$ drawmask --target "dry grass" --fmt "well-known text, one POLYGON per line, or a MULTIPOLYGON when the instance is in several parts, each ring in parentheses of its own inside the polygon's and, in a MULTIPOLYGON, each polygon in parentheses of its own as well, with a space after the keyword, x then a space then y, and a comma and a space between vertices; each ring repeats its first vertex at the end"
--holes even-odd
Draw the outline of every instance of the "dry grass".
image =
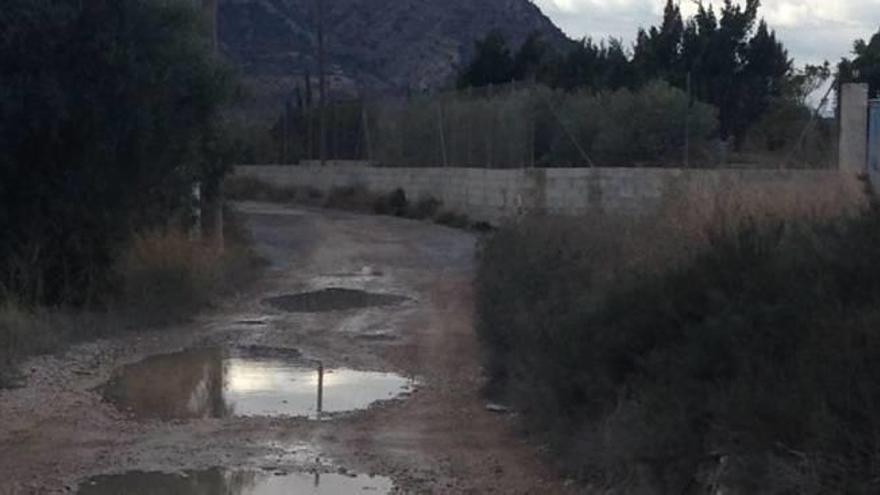
POLYGON ((178 320, 204 307, 217 297, 232 291, 254 277, 258 271, 253 268, 260 262, 246 244, 242 244, 241 237, 243 231, 235 226, 235 222, 229 222, 226 245, 221 248, 214 242, 191 239, 187 233, 174 229, 149 232, 135 237, 118 263, 117 272, 122 289, 122 296, 118 304, 125 312, 133 313, 144 324, 164 324, 178 320))
POLYGON ((164 232, 158 231, 136 236, 117 268, 123 290, 122 303, 127 311, 133 311, 144 318, 151 320, 156 317, 174 320, 189 312, 206 304, 222 276, 223 252, 211 244, 192 241, 187 234, 173 230, 164 232))
POLYGON ((96 338, 118 330, 122 325, 115 316, 104 313, 63 311, 59 309, 27 309, 21 306, 8 302, 0 306, 0 388, 18 385, 21 376, 17 366, 24 357, 56 351, 68 342, 96 338))
POLYGON ((227 212, 226 217, 226 247, 220 250, 214 243, 193 240, 186 233, 173 229, 152 231, 134 237, 118 260, 115 269, 115 279, 120 292, 106 301, 106 307, 90 310, 68 310, 56 308, 29 308, 8 302, 0 306, 0 387, 15 385, 18 379, 16 365, 29 356, 56 351, 70 343, 176 323, 207 307, 215 300, 240 290, 258 277, 263 262, 251 251, 247 233, 234 214, 227 212))
POLYGON ((677 493, 697 477, 718 471, 717 452, 731 459, 722 483, 727 487, 787 485, 779 493, 861 493, 876 463, 874 444, 877 364, 875 357, 880 342, 874 337, 880 288, 880 265, 872 257, 880 245, 880 210, 868 209, 856 180, 821 186, 794 184, 755 187, 708 184, 677 192, 656 214, 639 218, 596 215, 573 218, 526 218, 485 240, 477 281, 478 330, 488 349, 491 393, 500 395, 522 411, 527 426, 546 437, 572 475, 599 487, 612 487, 625 492, 677 493), (801 454, 814 468, 811 479, 791 453, 801 454), (839 383, 863 383, 865 388, 840 387, 839 383), (782 484, 786 469, 795 477, 782 484))
POLYGON ((666 200, 655 213, 639 217, 603 214, 582 216, 578 222, 586 232, 618 237, 620 245, 619 262, 623 268, 668 266, 704 249, 713 237, 740 226, 745 221, 764 223, 808 221, 819 221, 858 214, 866 205, 865 183, 856 176, 841 172, 836 179, 827 183, 770 181, 725 183, 721 182, 689 182, 683 190, 665 192, 666 200))

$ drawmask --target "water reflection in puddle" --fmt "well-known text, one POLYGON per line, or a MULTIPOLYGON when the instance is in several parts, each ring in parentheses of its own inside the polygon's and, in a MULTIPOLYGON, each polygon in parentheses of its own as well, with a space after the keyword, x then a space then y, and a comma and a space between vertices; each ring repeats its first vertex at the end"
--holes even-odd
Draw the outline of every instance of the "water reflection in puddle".
POLYGON ((153 495, 157 494, 170 495, 280 495, 285 494, 310 495, 342 495, 362 493, 379 494, 389 494, 394 484, 387 478, 362 475, 352 476, 340 474, 296 473, 279 475, 270 473, 246 472, 230 472, 219 469, 183 474, 148 473, 136 472, 111 476, 99 476, 82 484, 78 491, 78 495, 153 495))
MULTIPOLYGON (((253 355, 253 351, 244 354, 228 353, 220 349, 207 348, 153 357, 121 369, 104 387, 104 396, 121 409, 132 411, 137 417, 167 419, 222 418, 232 416, 286 416, 318 418, 318 369, 298 359, 283 357, 284 353, 253 355)), ((396 374, 327 368, 323 375, 322 414, 326 415, 362 409, 377 401, 393 399, 412 391, 415 385, 413 381, 396 374)))

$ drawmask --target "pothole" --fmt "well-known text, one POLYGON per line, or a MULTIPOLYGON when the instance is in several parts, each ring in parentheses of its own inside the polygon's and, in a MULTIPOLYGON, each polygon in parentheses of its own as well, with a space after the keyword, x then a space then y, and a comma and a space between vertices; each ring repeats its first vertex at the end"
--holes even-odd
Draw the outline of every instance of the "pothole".
POLYGON ((231 495, 274 495, 281 494, 344 495, 361 493, 378 494, 389 494, 393 487, 393 482, 388 478, 375 476, 328 473, 298 473, 239 471, 228 471, 220 469, 176 474, 133 472, 120 475, 98 476, 81 484, 77 493, 81 495, 146 495, 163 494, 186 495, 220 494, 231 495))
POLYGON ((359 340, 377 342, 390 342, 398 339, 398 337, 393 331, 387 330, 376 330, 374 331, 369 331, 357 334, 355 338, 359 340))
POLYGON ((387 306, 403 303, 409 299, 400 295, 372 293, 358 290, 339 288, 330 288, 325 290, 289 295, 285 295, 271 298, 264 300, 265 303, 287 312, 313 313, 387 306))
POLYGON ((234 323, 241 325, 248 326, 264 326, 268 324, 268 320, 258 319, 244 319, 242 320, 238 320, 234 323))
POLYGON ((342 413, 365 409, 375 402, 399 398, 409 395, 415 388, 415 381, 393 373, 360 371, 352 369, 327 367, 323 372, 320 411, 318 405, 319 372, 317 365, 303 360, 297 351, 258 347, 252 347, 228 351, 218 348, 204 348, 157 356, 121 368, 102 389, 105 399, 138 418, 162 420, 262 416, 306 417, 312 419, 327 419, 342 413))

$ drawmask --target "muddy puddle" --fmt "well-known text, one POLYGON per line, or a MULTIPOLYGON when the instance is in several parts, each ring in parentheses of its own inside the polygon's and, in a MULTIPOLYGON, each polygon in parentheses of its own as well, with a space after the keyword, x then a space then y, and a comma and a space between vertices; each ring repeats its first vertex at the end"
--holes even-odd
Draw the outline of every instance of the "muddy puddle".
POLYGON ((309 473, 283 473, 213 470, 175 474, 135 472, 121 475, 99 476, 83 483, 77 493, 81 495, 153 495, 157 494, 170 495, 278 495, 285 494, 308 495, 345 495, 362 493, 375 494, 389 494, 394 484, 388 478, 363 475, 309 473))
POLYGON ((330 288, 325 290, 289 295, 285 295, 264 300, 266 304, 287 312, 300 313, 314 313, 378 307, 400 304, 409 299, 400 295, 372 293, 358 290, 337 288, 330 288))
POLYGON ((156 356, 120 369, 102 389, 105 399, 137 417, 147 419, 187 419, 259 416, 283 416, 328 419, 340 413, 365 409, 375 402, 400 398, 412 392, 417 384, 412 380, 392 373, 370 372, 341 368, 327 368, 319 378, 318 365, 303 360, 296 351, 252 347, 229 351, 218 348, 194 349, 172 354, 156 356), (319 381, 322 386, 319 398, 319 381))

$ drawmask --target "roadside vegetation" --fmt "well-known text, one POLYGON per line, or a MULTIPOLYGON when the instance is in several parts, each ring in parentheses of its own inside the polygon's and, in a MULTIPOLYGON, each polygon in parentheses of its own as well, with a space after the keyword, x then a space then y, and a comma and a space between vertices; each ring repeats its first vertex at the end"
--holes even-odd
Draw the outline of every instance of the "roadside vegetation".
POLYGON ((467 215, 443 208, 443 202, 431 196, 421 197, 413 202, 402 188, 386 194, 372 192, 361 186, 331 188, 327 193, 313 187, 279 186, 251 177, 239 177, 233 176, 226 180, 223 187, 225 196, 230 200, 247 201, 264 201, 334 209, 363 213, 394 216, 416 220, 429 221, 455 228, 480 231, 487 231, 493 229, 488 223, 471 220, 467 215))
POLYGON ((58 349, 66 343, 184 319, 241 278, 255 261, 242 236, 233 234, 222 251, 214 241, 189 237, 194 221, 193 186, 199 182, 211 202, 235 151, 228 146, 221 110, 230 102, 235 86, 232 72, 214 56, 202 17, 189 2, 166 2, 158 0, 124 0, 105 2, 9 0, 0 15, 0 167, 0 385, 7 384, 16 364, 29 355, 58 349))
POLYGON ((488 393, 522 411, 525 428, 548 442, 564 470, 588 487, 620 489, 623 493, 683 493, 696 488, 735 493, 873 493, 877 491, 880 414, 880 340, 876 331, 880 321, 880 210, 876 202, 856 208, 813 208, 815 203, 795 208, 781 199, 747 210, 717 204, 712 214, 690 217, 681 212, 699 211, 697 202, 641 221, 604 217, 524 220, 484 239, 477 282, 478 331, 486 346, 490 381, 488 393))

